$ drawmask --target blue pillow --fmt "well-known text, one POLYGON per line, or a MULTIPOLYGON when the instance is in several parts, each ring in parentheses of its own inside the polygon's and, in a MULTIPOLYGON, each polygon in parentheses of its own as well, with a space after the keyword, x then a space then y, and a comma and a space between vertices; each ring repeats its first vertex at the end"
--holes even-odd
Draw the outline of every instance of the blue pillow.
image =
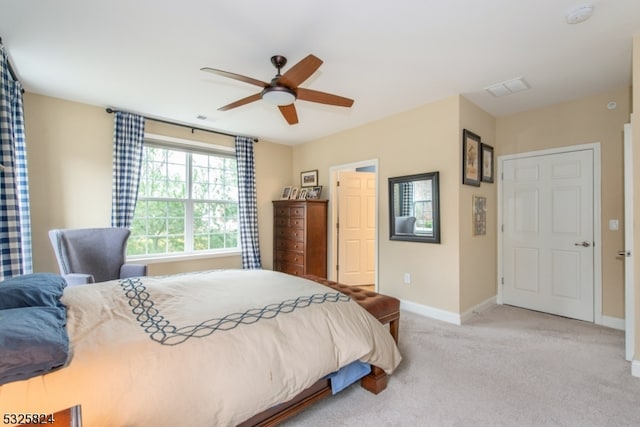
POLYGON ((0 309, 9 309, 13 308, 41 306, 60 307, 61 304, 59 300, 66 285, 64 278, 59 275, 51 273, 36 273, 12 277, 0 282, 0 309))
POLYGON ((64 308, 56 307, 24 307, 19 308, 0 310, 0 385, 8 382, 26 379, 35 376, 44 374, 65 364, 69 355, 69 338, 65 327, 66 323, 66 312, 64 308))

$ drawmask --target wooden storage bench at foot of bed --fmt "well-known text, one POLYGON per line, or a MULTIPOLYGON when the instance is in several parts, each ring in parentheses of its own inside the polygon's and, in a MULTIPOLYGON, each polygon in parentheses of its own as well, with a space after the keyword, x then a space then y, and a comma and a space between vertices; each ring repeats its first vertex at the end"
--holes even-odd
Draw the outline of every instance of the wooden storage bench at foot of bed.
MULTIPOLYGON (((299 277, 308 279, 332 288, 350 297, 364 308, 383 324, 389 323, 390 332, 397 345, 398 341, 400 310, 400 301, 393 297, 366 290, 353 286, 344 285, 330 280, 313 275, 303 275, 299 277)), ((362 387, 376 395, 386 388, 387 382, 387 375, 383 370, 375 366, 372 366, 372 372, 366 376, 361 381, 362 387)))
POLYGON ((299 277, 305 278, 330 287, 350 297, 364 308, 383 324, 389 323, 390 332, 397 345, 398 341, 400 310, 400 301, 393 297, 362 289, 355 286, 344 285, 330 280, 313 275, 303 275, 299 277))

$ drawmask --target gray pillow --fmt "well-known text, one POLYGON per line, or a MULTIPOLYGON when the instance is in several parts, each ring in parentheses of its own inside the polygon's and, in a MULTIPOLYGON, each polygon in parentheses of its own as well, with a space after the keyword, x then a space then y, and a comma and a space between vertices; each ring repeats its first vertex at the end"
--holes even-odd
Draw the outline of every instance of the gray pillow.
POLYGON ((0 282, 0 309, 7 309, 25 307, 34 307, 39 306, 58 307, 62 306, 60 299, 66 286, 66 281, 59 275, 51 273, 36 273, 12 277, 0 282))
POLYGON ((24 307, 0 310, 0 385, 8 382, 26 379, 35 376, 44 374, 65 364, 69 355, 69 340, 66 328, 66 312, 64 308, 58 307, 24 307))

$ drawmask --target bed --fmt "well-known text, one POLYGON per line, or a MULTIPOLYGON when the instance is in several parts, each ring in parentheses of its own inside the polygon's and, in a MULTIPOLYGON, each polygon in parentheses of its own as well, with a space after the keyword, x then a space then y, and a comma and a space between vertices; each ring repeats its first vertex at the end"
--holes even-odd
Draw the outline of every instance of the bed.
POLYGON ((327 377, 346 367, 369 364, 391 375, 402 359, 391 336, 382 324, 346 295, 312 281, 268 270, 217 270, 168 276, 134 278, 66 288, 60 302, 66 306, 70 356, 63 366, 43 375, 6 383, 0 386, 0 413, 50 413, 81 404, 83 423, 88 426, 161 426, 188 425, 231 426, 240 424, 271 409, 276 413, 288 410, 286 403, 306 392, 308 397, 326 393, 327 377))

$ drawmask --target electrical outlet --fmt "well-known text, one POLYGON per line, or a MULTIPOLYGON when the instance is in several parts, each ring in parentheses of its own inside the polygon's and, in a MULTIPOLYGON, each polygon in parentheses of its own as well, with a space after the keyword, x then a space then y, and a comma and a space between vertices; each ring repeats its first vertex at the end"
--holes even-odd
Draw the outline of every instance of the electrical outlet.
POLYGON ((404 273, 404 283, 406 284, 410 284, 411 282, 411 274, 409 273, 404 273))

